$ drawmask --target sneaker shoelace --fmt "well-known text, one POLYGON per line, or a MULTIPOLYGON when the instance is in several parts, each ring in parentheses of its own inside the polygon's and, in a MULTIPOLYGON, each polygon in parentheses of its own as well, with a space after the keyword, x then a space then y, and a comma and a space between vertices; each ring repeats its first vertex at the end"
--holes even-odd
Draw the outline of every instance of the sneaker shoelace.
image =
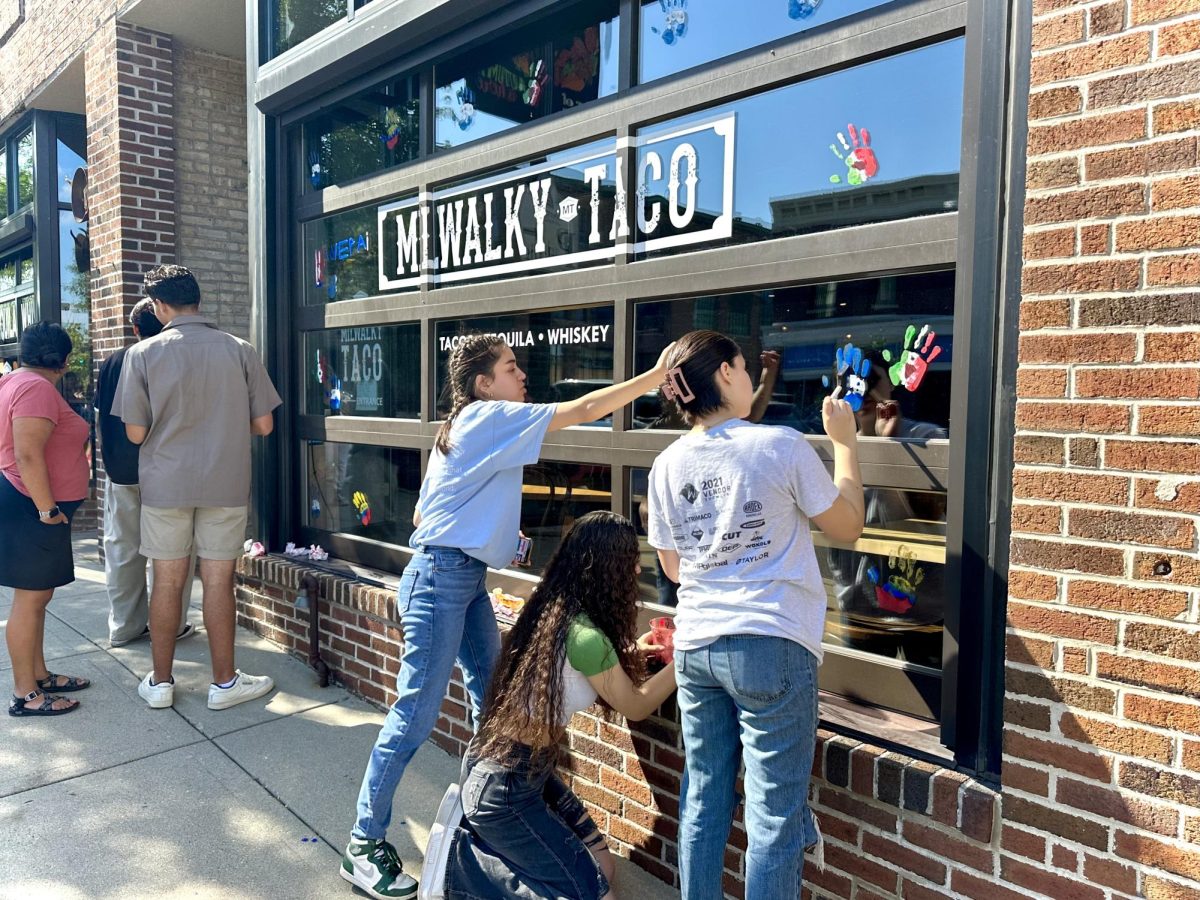
POLYGON ((379 841, 369 855, 369 859, 383 872, 394 878, 403 871, 402 863, 393 845, 386 841, 379 841))

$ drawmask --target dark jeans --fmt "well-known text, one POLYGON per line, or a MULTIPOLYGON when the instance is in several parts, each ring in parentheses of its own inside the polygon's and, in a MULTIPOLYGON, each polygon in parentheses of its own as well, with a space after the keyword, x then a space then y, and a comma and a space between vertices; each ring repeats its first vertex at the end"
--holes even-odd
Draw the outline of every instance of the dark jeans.
POLYGON ((515 760, 505 763, 468 754, 463 765, 462 799, 466 826, 457 830, 447 867, 445 885, 446 900, 493 900, 499 896, 527 900, 598 900, 609 891, 607 882, 584 841, 597 845, 600 840, 595 824, 580 801, 555 773, 552 753, 535 754, 527 747, 519 747, 515 760))

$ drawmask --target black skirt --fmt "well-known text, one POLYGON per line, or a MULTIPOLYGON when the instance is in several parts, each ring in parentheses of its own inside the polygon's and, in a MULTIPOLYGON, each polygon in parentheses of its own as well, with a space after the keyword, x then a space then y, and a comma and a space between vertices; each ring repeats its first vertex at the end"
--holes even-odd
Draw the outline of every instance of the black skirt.
POLYGON ((35 502, 15 488, 6 476, 0 475, 0 585, 25 590, 49 590, 75 581, 73 564, 71 519, 82 501, 58 502, 59 508, 68 519, 68 524, 42 525, 35 502))

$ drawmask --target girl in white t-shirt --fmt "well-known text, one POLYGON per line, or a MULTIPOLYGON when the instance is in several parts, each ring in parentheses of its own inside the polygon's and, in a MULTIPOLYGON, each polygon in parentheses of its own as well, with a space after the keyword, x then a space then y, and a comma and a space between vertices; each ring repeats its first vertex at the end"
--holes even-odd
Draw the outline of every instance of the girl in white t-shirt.
POLYGON ((431 834, 421 881, 422 897, 468 898, 509 896, 595 900, 615 897, 609 886, 614 864, 603 837, 581 802, 555 773, 559 743, 572 716, 594 704, 598 696, 630 720, 644 719, 676 689, 673 663, 646 680, 643 655, 660 650, 646 634, 635 641, 638 608, 639 542, 630 520, 603 510, 580 517, 566 537, 506 639, 497 664, 478 731, 464 759, 460 808, 454 804, 458 789, 452 786, 431 834))
POLYGON ((761 900, 791 900, 800 895, 804 849, 819 842, 819 830, 806 802, 817 727, 817 678, 826 599, 810 532, 810 520, 835 541, 856 541, 864 524, 863 490, 857 462, 855 417, 847 402, 827 397, 822 410, 826 432, 834 447, 833 480, 803 435, 789 428, 747 423, 754 391, 739 346, 729 338, 711 330, 685 334, 668 355, 664 393, 677 404, 692 430, 657 457, 649 478, 650 539, 669 578, 680 583, 674 643, 686 764, 679 833, 680 868, 684 900, 721 898, 724 850, 737 797, 735 792, 739 755, 745 766, 746 896, 761 900))

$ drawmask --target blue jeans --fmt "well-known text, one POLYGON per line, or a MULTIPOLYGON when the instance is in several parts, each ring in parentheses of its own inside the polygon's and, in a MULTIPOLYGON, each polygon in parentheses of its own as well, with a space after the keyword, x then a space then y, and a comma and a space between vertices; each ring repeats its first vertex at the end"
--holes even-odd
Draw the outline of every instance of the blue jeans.
POLYGON ((534 752, 527 746, 517 746, 512 760, 473 759, 470 749, 463 765, 462 794, 465 825, 457 830, 447 867, 444 889, 447 900, 489 900, 500 897, 528 900, 598 900, 609 892, 608 883, 588 848, 603 846, 603 839, 581 801, 570 791, 555 772, 553 751, 534 752))
POLYGON ((454 548, 426 547, 418 551, 404 571, 398 590, 397 607, 405 637, 397 686, 398 697, 388 713, 369 760, 358 798, 354 837, 361 839, 383 839, 390 822, 394 793, 411 758, 435 727, 457 657, 477 722, 486 692, 499 652, 499 635, 495 616, 485 588, 486 564, 454 548))
POLYGON ((817 659, 804 647, 785 638, 729 634, 698 650, 676 650, 678 696, 686 758, 679 831, 679 848, 682 895, 685 900, 719 900, 723 897, 722 870, 728 834, 738 799, 735 790, 740 752, 745 768, 744 820, 747 833, 745 897, 755 900, 793 900, 800 896, 804 849, 817 841, 817 827, 807 804, 818 717, 817 690, 817 659))

